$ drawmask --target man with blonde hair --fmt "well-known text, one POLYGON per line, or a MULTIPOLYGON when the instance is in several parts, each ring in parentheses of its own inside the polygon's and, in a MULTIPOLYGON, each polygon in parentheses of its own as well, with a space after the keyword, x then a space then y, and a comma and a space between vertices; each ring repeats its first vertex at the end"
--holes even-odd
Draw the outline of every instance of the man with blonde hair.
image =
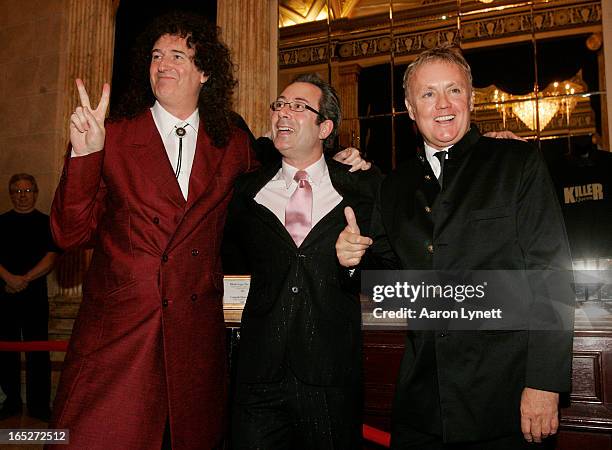
POLYGON ((548 294, 558 289, 542 274, 546 271, 561 275, 565 283, 571 264, 562 216, 543 160, 534 148, 520 140, 491 139, 483 136, 470 121, 473 99, 471 70, 463 56, 450 46, 441 46, 422 53, 407 69, 404 77, 405 103, 424 140, 424 149, 385 179, 379 193, 370 230, 372 238, 362 236, 350 210, 346 211, 348 224, 336 243, 338 260, 346 267, 356 266, 367 251, 364 265, 381 268, 447 271, 501 270, 527 274, 531 277, 524 287, 531 316, 542 310, 558 313, 562 327, 551 329, 533 328, 532 317, 525 317, 528 327, 506 331, 458 331, 434 329, 408 332, 394 403, 392 447, 398 449, 438 450, 447 449, 478 450, 537 448, 542 439, 557 432, 559 393, 570 391, 572 346, 573 299, 568 281, 561 297, 548 294))

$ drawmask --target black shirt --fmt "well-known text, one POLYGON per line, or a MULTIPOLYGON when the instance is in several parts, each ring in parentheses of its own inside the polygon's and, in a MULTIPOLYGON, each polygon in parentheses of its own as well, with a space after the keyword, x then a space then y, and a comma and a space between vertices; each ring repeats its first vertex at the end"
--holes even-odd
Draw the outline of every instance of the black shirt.
MULTIPOLYGON (((58 250, 53 241, 49 224, 49 217, 37 210, 27 213, 19 213, 12 210, 0 215, 0 264, 11 273, 17 275, 24 275, 31 269, 49 252, 57 252, 58 250)), ((30 284, 45 283, 45 277, 40 277, 30 284)))

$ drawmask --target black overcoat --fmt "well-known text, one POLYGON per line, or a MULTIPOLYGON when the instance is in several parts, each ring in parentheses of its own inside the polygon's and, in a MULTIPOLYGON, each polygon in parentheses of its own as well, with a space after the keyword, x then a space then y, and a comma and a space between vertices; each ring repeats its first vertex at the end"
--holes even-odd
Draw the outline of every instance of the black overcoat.
MULTIPOLYGON (((483 138, 473 125, 469 132, 451 148, 444 169, 444 187, 440 187, 424 155, 419 153, 383 181, 374 211, 371 229, 374 244, 364 264, 404 269, 467 270, 565 270, 572 266, 561 212, 545 165, 538 151, 528 144, 517 140, 483 138)), ((442 436, 445 442, 471 441, 493 438, 520 431, 520 398, 524 387, 560 392, 569 391, 571 378, 572 331, 524 331, 438 331, 408 332, 394 406, 394 426, 405 426, 442 436)), ((568 329, 573 325, 573 299, 569 288, 563 298, 538 300, 556 302, 568 329)))

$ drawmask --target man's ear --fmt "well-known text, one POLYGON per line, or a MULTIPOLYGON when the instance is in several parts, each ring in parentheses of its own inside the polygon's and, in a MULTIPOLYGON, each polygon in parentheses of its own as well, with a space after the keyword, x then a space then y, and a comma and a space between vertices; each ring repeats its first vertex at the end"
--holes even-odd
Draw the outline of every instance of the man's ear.
POLYGON ((333 130, 334 125, 333 124, 332 120, 326 119, 328 120, 326 120, 319 124, 319 139, 323 140, 327 138, 330 135, 333 130))
POLYGON ((470 98, 470 112, 472 112, 474 108, 475 94, 475 92, 473 88, 472 87, 470 98))
POLYGON ((202 72, 200 82, 202 85, 206 83, 210 76, 202 72))
POLYGON ((409 117, 413 120, 415 120, 415 118, 414 114, 413 109, 408 100, 409 99, 405 99, 405 103, 407 110, 409 114, 409 117))

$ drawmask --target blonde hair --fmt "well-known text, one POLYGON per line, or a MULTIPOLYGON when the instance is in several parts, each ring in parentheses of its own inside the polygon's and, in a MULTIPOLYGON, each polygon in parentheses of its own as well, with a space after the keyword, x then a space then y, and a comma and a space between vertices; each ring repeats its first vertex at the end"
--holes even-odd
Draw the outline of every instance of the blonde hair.
POLYGON ((403 84, 405 99, 409 100, 409 86, 412 78, 417 69, 426 64, 435 61, 439 61, 458 66, 464 73, 471 89, 472 87, 472 79, 471 68, 463 56, 460 49, 452 44, 444 44, 422 52, 407 68, 403 77, 403 84))

